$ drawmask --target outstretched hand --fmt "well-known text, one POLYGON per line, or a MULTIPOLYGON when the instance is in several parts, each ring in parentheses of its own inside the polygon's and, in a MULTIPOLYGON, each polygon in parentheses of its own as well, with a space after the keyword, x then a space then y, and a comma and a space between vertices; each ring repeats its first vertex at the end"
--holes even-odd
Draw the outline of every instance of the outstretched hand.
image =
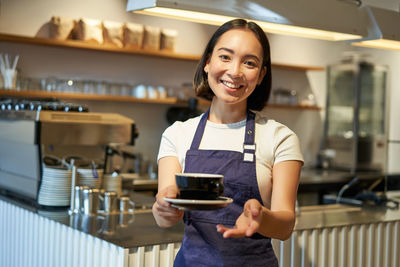
POLYGON ((221 224, 217 225, 217 231, 223 234, 223 238, 235 237, 233 238, 245 237, 249 237, 253 235, 253 234, 257 232, 260 226, 262 218, 262 205, 258 200, 254 199, 250 199, 245 203, 242 214, 238 218, 234 227, 233 228, 229 228, 222 225, 221 224))

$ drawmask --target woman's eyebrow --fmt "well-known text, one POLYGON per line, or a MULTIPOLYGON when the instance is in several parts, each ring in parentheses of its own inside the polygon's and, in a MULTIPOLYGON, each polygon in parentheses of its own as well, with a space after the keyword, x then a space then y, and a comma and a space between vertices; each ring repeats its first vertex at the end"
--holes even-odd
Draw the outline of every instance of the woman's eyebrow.
MULTIPOLYGON (((219 48, 217 51, 222 51, 220 50, 226 51, 232 54, 234 54, 234 50, 224 47, 219 48)), ((259 57, 253 54, 249 54, 245 55, 245 57, 249 57, 254 59, 259 62, 260 62, 260 61, 259 57)))
POLYGON ((218 51, 223 50, 228 52, 232 54, 234 54, 234 51, 231 49, 223 47, 222 47, 218 49, 218 51))

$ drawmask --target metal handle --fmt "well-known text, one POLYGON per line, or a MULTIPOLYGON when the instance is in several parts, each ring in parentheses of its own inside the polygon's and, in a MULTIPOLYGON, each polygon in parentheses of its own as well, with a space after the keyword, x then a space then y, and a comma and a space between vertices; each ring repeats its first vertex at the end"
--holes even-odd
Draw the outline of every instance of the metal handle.
POLYGON ((70 206, 69 213, 75 213, 77 212, 77 208, 75 205, 75 187, 77 184, 77 169, 74 163, 74 159, 71 159, 72 172, 71 181, 71 191, 70 202, 70 206))
POLYGON ((125 212, 132 211, 135 207, 135 203, 132 201, 131 201, 129 197, 125 196, 124 196, 120 198, 120 208, 119 206, 120 212, 125 212))

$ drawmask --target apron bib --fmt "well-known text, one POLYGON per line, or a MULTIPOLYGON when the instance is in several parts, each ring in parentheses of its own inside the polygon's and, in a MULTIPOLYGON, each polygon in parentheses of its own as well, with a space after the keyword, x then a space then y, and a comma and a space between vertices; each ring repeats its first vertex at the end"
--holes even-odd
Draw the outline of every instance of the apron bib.
POLYGON ((243 207, 246 201, 253 198, 263 203, 259 192, 256 174, 254 134, 255 136, 255 114, 248 110, 245 133, 244 148, 243 153, 235 151, 219 150, 200 150, 199 146, 203 135, 209 112, 208 110, 201 118, 195 133, 190 149, 186 153, 184 173, 211 173, 224 175, 224 196, 232 198, 233 202, 224 208, 210 211, 185 211, 184 217, 185 227, 185 233, 181 247, 176 257, 174 266, 179 267, 188 266, 192 267, 205 266, 209 267, 214 266, 253 266, 277 267, 278 263, 271 244, 271 239, 255 233, 252 237, 224 239, 221 233, 216 232, 216 224, 222 224, 231 228, 235 225, 236 220, 243 211, 243 207))

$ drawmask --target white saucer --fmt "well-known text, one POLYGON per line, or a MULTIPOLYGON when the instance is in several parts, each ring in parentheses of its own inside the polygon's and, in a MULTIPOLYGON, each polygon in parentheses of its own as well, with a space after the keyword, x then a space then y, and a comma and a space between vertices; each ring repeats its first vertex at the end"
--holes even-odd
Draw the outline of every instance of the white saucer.
POLYGON ((184 199, 179 199, 165 198, 163 199, 172 204, 171 206, 182 210, 213 210, 225 207, 229 204, 233 202, 233 198, 224 197, 220 197, 216 200, 206 200, 184 199))

